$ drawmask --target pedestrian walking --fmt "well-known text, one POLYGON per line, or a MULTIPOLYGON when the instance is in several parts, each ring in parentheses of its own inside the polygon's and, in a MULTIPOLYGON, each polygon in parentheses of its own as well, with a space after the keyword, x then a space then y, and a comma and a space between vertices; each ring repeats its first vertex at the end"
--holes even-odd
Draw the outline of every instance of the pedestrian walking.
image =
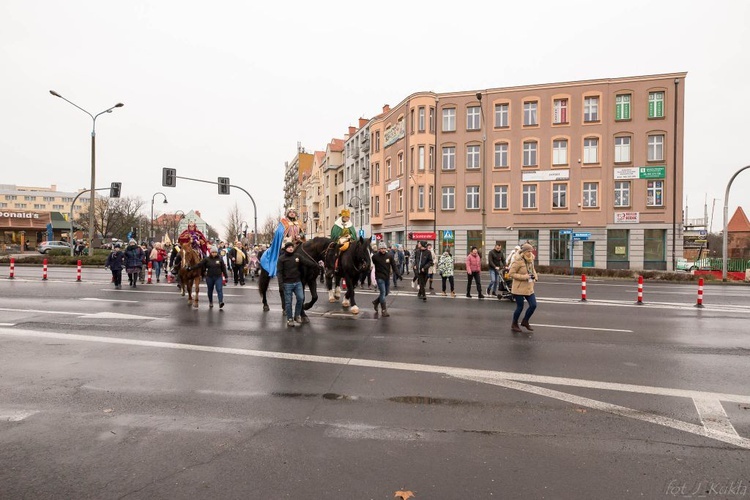
POLYGON ((398 280, 401 276, 400 266, 401 266, 403 256, 403 252, 399 257, 399 245, 395 243, 388 252, 390 255, 390 260, 395 263, 397 271, 393 273, 393 287, 396 288, 398 287, 398 280))
POLYGON ((489 295, 497 295, 497 291, 499 284, 499 280, 502 279, 502 273, 505 266, 505 257, 502 250, 502 244, 498 241, 497 241, 494 248, 488 252, 488 264, 490 276, 490 281, 486 293, 489 295))
POLYGON ((291 241, 284 243, 284 250, 278 258, 277 267, 277 274, 279 281, 283 286, 285 303, 285 308, 287 323, 287 327, 295 327, 295 322, 302 323, 303 321, 301 316, 304 300, 304 293, 301 279, 300 262, 299 257, 294 254, 295 244, 291 241), (294 307, 294 314, 292 309, 293 301, 293 295, 296 300, 294 307))
POLYGON ((513 314, 513 320, 511 328, 513 332, 521 332, 518 321, 524 306, 524 300, 528 301, 528 307, 521 323, 528 331, 534 331, 529 322, 536 308, 537 304, 534 292, 534 284, 538 280, 534 267, 534 259, 533 248, 531 244, 525 243, 520 247, 520 251, 511 265, 509 271, 510 276, 513 280, 511 291, 515 298, 516 302, 516 308, 513 314))
POLYGON ((455 298, 456 296, 455 292, 454 273, 454 260, 448 248, 446 248, 439 260, 437 268, 442 280, 442 295, 447 297, 447 291, 446 286, 448 281, 450 284, 450 289, 451 297, 455 298))
POLYGON ((476 281, 475 282, 479 300, 484 298, 481 286, 481 257, 478 252, 478 248, 474 245, 466 258, 466 270, 468 277, 466 296, 468 298, 472 298, 471 291, 472 280, 476 281))
POLYGON ((427 248, 427 241, 420 241, 413 255, 413 269, 418 282, 419 288, 417 297, 423 299, 421 300, 426 301, 426 294, 425 287, 427 282, 429 269, 433 265, 432 254, 427 248))
POLYGON ((209 308, 213 308, 213 293, 215 287, 219 303, 219 308, 222 310, 225 304, 223 300, 223 279, 227 279, 228 274, 225 262, 218 256, 218 247, 212 246, 209 252, 209 256, 204 258, 199 265, 202 276, 205 280, 207 287, 207 292, 209 304, 209 308))
POLYGON ((143 242, 140 247, 142 251, 142 264, 139 269, 139 280, 141 284, 145 284, 146 274, 146 269, 150 252, 147 243, 143 242))
POLYGON ((154 246, 150 253, 150 260, 152 264, 152 268, 156 277, 157 284, 160 282, 160 276, 163 265, 167 257, 167 253, 163 248, 161 243, 157 242, 154 246))
POLYGON ((379 305, 381 309, 383 318, 391 315, 387 312, 386 299, 389 293, 389 285, 392 271, 394 278, 394 283, 396 282, 396 278, 400 278, 400 271, 397 263, 389 251, 385 243, 381 242, 378 246, 378 251, 372 257, 372 261, 375 271, 376 282, 379 290, 379 296, 372 302, 375 310, 375 315, 377 318, 379 305))
POLYGON ((436 270, 437 262, 438 260, 433 248, 432 244, 427 244, 427 248, 431 255, 432 263, 428 271, 429 289, 430 293, 434 295, 433 281, 433 277, 436 270))
POLYGON ((515 257, 519 254, 521 249, 520 245, 516 245, 513 250, 508 256, 506 260, 506 267, 509 267, 515 259, 515 257))
POLYGON ((229 251, 229 257, 232 267, 234 284, 244 286, 245 284, 245 276, 244 272, 247 262, 247 258, 242 248, 240 241, 235 241, 234 245, 229 251))
POLYGON ((125 256, 121 249, 120 243, 115 243, 111 252, 108 256, 105 263, 105 268, 110 269, 113 278, 112 280, 116 290, 121 289, 122 271, 125 264, 125 256))
POLYGON ((410 261, 411 254, 407 247, 403 250, 404 256, 404 264, 403 269, 406 275, 409 275, 410 273, 409 261, 410 261))
POLYGON ((124 253, 125 255, 125 265, 129 280, 129 285, 134 288, 136 287, 145 257, 142 249, 134 239, 130 239, 127 247, 124 253))

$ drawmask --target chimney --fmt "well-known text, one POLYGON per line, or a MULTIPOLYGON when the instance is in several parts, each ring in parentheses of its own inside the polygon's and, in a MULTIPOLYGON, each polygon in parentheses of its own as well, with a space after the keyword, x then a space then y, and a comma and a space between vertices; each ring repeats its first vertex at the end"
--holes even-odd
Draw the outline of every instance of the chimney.
POLYGON ((57 185, 53 185, 55 184, 51 185, 51 191, 56 192, 57 190, 57 185))
POLYGON ((390 106, 388 104, 384 104, 386 105, 383 105, 382 111, 384 114, 390 111, 390 106))
POLYGON ((197 217, 201 218, 201 214, 200 211, 196 210, 194 212, 197 217))
POLYGON ((348 133, 349 137, 353 136, 356 133, 357 129, 357 128, 353 126, 349 126, 348 128, 349 132, 348 133))
POLYGON ((359 118, 359 127, 360 129, 364 127, 369 121, 368 119, 364 118, 359 118))

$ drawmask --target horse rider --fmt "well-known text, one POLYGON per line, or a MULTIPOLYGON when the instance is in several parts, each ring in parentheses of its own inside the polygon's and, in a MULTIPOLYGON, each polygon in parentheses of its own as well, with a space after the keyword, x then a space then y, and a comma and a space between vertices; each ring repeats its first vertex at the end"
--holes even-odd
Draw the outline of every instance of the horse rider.
POLYGON ((182 232, 178 238, 178 244, 191 243, 192 247, 198 251, 202 258, 208 255, 208 240, 204 234, 199 230, 197 228, 195 221, 191 220, 188 224, 187 229, 182 232))
POLYGON ((348 249, 349 242, 357 239, 356 229, 350 221, 350 211, 346 208, 341 211, 340 216, 336 220, 331 230, 331 238, 333 241, 331 245, 335 259, 331 258, 330 262, 334 262, 334 270, 338 265, 338 259, 340 254, 348 249))
POLYGON ((285 217, 281 218, 276 230, 270 247, 263 252, 260 259, 260 266, 267 271, 270 277, 276 276, 277 272, 277 264, 279 256, 283 250, 284 243, 289 242, 294 243, 295 247, 301 243, 304 239, 304 232, 298 218, 298 212, 294 206, 286 208, 285 217))

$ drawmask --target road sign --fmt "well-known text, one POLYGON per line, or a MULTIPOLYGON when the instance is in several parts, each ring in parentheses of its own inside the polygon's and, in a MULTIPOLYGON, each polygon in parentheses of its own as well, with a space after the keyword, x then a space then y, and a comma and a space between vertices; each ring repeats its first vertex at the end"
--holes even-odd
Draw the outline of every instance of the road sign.
POLYGON ((562 229, 564 230, 560 230, 559 233, 561 235, 570 235, 572 234, 572 230, 568 229, 562 229))
POLYGON ((452 230, 446 230, 444 231, 443 232, 443 241, 453 241, 454 239, 454 234, 452 230))
POLYGON ((589 232, 577 232, 573 233, 573 239, 578 241, 587 240, 591 237, 591 233, 589 232))
POLYGON ((364 238, 365 236, 365 231, 363 229, 359 229, 359 233, 358 231, 359 237, 364 238))

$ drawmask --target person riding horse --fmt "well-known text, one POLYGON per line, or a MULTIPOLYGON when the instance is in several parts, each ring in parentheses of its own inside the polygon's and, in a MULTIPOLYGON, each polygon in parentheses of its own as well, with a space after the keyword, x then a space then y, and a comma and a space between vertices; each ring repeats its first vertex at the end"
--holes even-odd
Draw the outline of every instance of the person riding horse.
POLYGON ((198 230, 195 222, 191 220, 188 224, 187 229, 182 232, 178 238, 178 244, 190 243, 194 249, 198 250, 202 258, 208 255, 208 241, 205 235, 199 230, 198 230))
POLYGON ((329 261, 333 263, 333 269, 337 268, 338 259, 340 254, 348 249, 350 241, 357 241, 357 236, 356 229, 350 221, 350 211, 347 209, 343 209, 339 218, 335 221, 331 231, 332 247, 332 253, 336 256, 329 261))
POLYGON ((260 263, 263 269, 272 277, 276 276, 277 270, 277 264, 279 256, 282 251, 283 244, 289 241, 295 244, 295 247, 304 240, 304 234, 298 216, 296 208, 288 206, 285 217, 281 218, 276 230, 270 247, 261 254, 260 263))

